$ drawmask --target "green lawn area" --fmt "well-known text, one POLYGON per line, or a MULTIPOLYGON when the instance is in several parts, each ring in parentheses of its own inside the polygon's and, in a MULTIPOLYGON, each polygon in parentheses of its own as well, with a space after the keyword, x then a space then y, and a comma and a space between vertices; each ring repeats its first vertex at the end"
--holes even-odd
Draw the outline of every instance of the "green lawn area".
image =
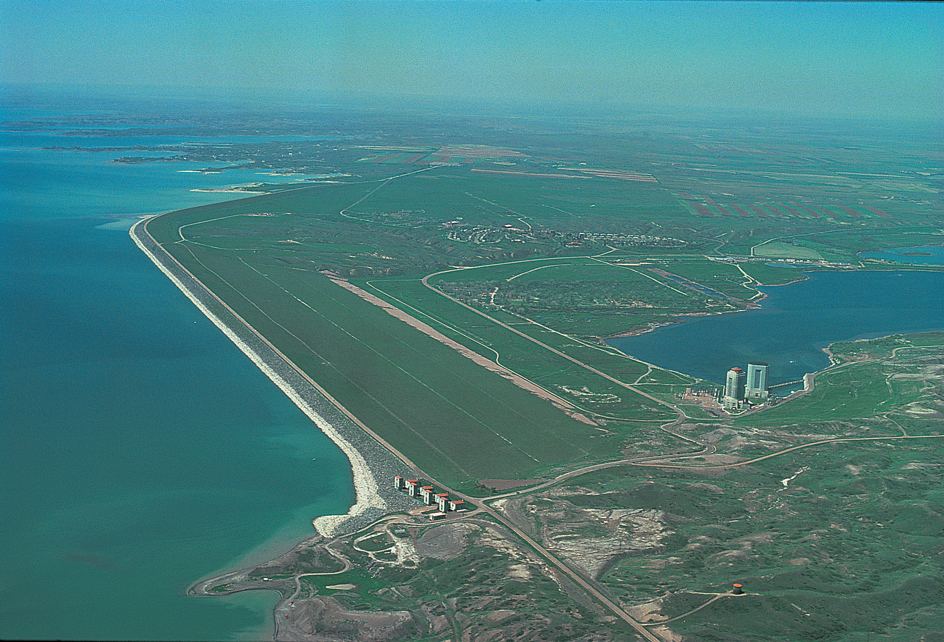
MULTIPOLYGON (((737 266, 698 257, 756 245, 757 256, 811 259, 847 253, 864 239, 834 232, 836 226, 826 218, 777 221, 725 216, 694 218, 665 185, 593 178, 572 181, 471 172, 469 167, 436 167, 387 181, 375 165, 364 164, 366 174, 349 183, 323 184, 190 209, 151 219, 147 228, 163 246, 359 419, 445 484, 474 486, 476 479, 531 476, 613 456, 632 440, 623 420, 667 421, 674 412, 620 384, 639 384, 668 402, 687 377, 656 370, 607 348, 600 338, 665 322, 677 314, 725 311, 741 305, 716 296, 709 297, 652 271, 659 268, 741 300, 755 295, 740 269, 766 285, 798 279, 800 272, 750 261, 737 266), (584 424, 334 284, 320 272, 329 270, 384 298, 469 349, 512 370, 566 400, 587 415, 612 420, 604 427, 584 424), (432 286, 485 314, 476 313, 423 286, 419 278, 430 273, 432 286), (826 231, 815 236, 763 243, 764 238, 798 236, 812 226, 826 231), (667 245, 633 245, 639 234, 672 241, 667 245), (179 244, 181 225, 187 242, 179 244)), ((801 421, 813 418, 863 418, 915 394, 911 385, 886 383, 883 374, 848 369, 822 374, 815 393, 764 413, 756 421, 801 421)))
POLYGON ((736 420, 734 422, 752 425, 780 425, 790 423, 835 420, 845 420, 872 417, 885 410, 890 410, 892 402, 901 403, 900 395, 892 394, 881 365, 870 363, 851 365, 822 373, 818 375, 812 392, 784 404, 766 410, 758 415, 736 420))
POLYGON ((777 241, 763 244, 754 248, 753 252, 755 256, 775 258, 785 258, 815 260, 819 260, 823 258, 821 254, 813 249, 777 241))
POLYGON ((770 286, 789 283, 798 279, 804 278, 802 273, 798 270, 787 265, 771 265, 761 262, 743 262, 740 266, 745 272, 761 284, 770 286))
POLYGON ((548 403, 480 367, 449 348, 402 323, 318 274, 270 264, 252 253, 239 257, 197 246, 187 249, 172 245, 172 252, 252 325, 363 422, 437 478, 450 485, 471 485, 480 478, 533 476, 548 469, 611 455, 619 446, 618 439, 570 418, 548 403))
MULTIPOLYGON (((395 280, 371 280, 363 285, 373 292, 390 297, 390 301, 460 343, 490 360, 494 360, 570 401, 586 411, 627 418, 669 419, 673 414, 649 400, 528 340, 493 322, 487 317, 461 306, 423 286, 419 281, 395 280), (582 396, 572 391, 589 387, 593 393, 582 396)), ((645 365, 597 342, 582 342, 514 316, 505 315, 500 320, 545 345, 602 371, 625 383, 633 383, 648 370, 645 365)))

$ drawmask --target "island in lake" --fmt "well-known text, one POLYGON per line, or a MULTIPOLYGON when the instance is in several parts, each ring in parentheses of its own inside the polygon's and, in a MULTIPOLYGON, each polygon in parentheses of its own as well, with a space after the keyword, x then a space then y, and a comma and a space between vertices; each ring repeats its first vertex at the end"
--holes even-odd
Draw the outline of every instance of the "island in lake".
POLYGON ((944 522, 940 472, 944 418, 944 333, 930 332, 831 343, 825 370, 802 373, 796 392, 780 396, 771 381, 754 397, 720 385, 732 364, 718 359, 715 378, 642 361, 604 341, 689 319, 758 311, 765 287, 788 284, 819 272, 896 269, 906 281, 915 272, 858 255, 877 248, 941 243, 940 199, 887 198, 891 172, 915 172, 914 162, 934 163, 930 148, 890 134, 882 153, 846 146, 856 130, 799 136, 787 126, 761 134, 732 124, 674 121, 672 130, 574 117, 471 129, 465 120, 372 116, 375 126, 355 139, 161 150, 194 163, 252 157, 255 168, 329 178, 237 187, 258 195, 144 219, 131 230, 137 245, 349 456, 358 499, 346 516, 318 516, 312 538, 270 562, 198 581, 189 592, 206 597, 256 589, 281 593, 275 613, 275 639, 446 639, 594 640, 811 639, 944 629, 944 579, 938 549, 944 522))

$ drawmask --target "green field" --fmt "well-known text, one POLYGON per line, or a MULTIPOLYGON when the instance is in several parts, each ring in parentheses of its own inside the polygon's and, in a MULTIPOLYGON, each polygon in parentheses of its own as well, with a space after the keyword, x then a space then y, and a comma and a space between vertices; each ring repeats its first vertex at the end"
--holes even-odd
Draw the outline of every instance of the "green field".
POLYGON ((591 460, 608 454, 613 438, 571 419, 547 403, 475 365, 447 347, 402 324, 393 322, 384 311, 367 303, 317 273, 270 265, 255 267, 249 258, 230 262, 209 249, 188 247, 192 271, 232 306, 236 312, 283 351, 295 363, 380 436, 409 454, 416 464, 449 484, 468 486, 480 478, 533 474, 575 459, 591 460))
MULTIPOLYGON (((696 170, 675 160, 682 157, 695 164, 712 159, 714 141, 694 144, 683 136, 661 134, 645 139, 584 128, 579 138, 559 131, 546 151, 507 157, 502 166, 483 158, 475 166, 505 173, 477 172, 471 166, 396 165, 416 153, 399 152, 386 163, 360 163, 364 151, 343 146, 318 150, 346 181, 308 186, 165 215, 149 222, 148 230, 162 245, 350 411, 430 473, 468 489, 479 479, 533 476, 611 457, 634 444, 639 426, 674 420, 676 396, 692 380, 647 366, 609 348, 600 339, 672 321, 675 315, 739 310, 759 295, 755 285, 789 283, 822 259, 855 263, 857 252, 911 239, 929 242, 940 237, 931 205, 879 199, 897 184, 869 177, 876 160, 824 141, 802 143, 771 133, 775 155, 731 154, 728 140, 724 168, 696 170), (556 395, 596 425, 584 424, 339 287, 321 273, 329 270, 425 323, 452 340, 556 395), (829 169, 797 171, 796 159, 828 158, 829 169), (574 159, 577 148, 588 171, 613 170, 615 178, 585 172, 574 159), (634 172, 654 176, 658 183, 619 179, 634 172), (787 267, 767 265, 765 258, 797 261, 787 267), (540 174, 580 176, 568 181, 540 174)), ((821 417, 840 419, 863 417, 914 395, 913 384, 887 383, 860 369, 821 375, 822 390, 763 415, 766 423, 821 417)), ((521 149, 528 136, 491 134, 495 149, 521 149)), ((690 405, 692 416, 704 418, 706 413, 690 405)))
POLYGON ((942 341, 941 334, 916 335, 925 340, 926 346, 912 344, 910 340, 900 337, 850 344, 836 344, 837 353, 846 363, 818 374, 811 392, 787 403, 735 421, 739 424, 753 426, 768 426, 817 421, 866 419, 878 417, 890 412, 900 412, 901 408, 917 401, 926 394, 936 376, 933 364, 942 341), (883 356, 881 344, 885 342, 894 342, 888 352, 895 347, 906 351, 900 356, 909 360, 906 365, 883 356), (870 352, 859 353, 868 345, 870 352), (853 355, 860 360, 850 360, 853 355))
POLYGON ((753 248, 753 254, 757 256, 773 258, 805 259, 810 260, 820 260, 824 257, 818 252, 810 248, 788 243, 776 242, 770 242, 753 248))
MULTIPOLYGON (((369 612, 410 611, 428 639, 456 639, 466 632, 565 640, 581 635, 624 639, 628 631, 509 530, 512 523, 627 608, 658 614, 672 633, 688 640, 930 640, 944 625, 944 569, 940 560, 944 515, 940 462, 944 394, 940 332, 831 345, 835 365, 816 375, 813 390, 772 407, 733 416, 679 397, 694 379, 648 365, 611 349, 602 339, 670 322, 678 315, 737 311, 757 305, 761 286, 789 283, 814 270, 860 267, 862 250, 944 243, 939 161, 930 141, 870 129, 868 145, 841 128, 815 134, 790 125, 761 129, 736 124, 648 123, 575 118, 565 122, 516 120, 510 124, 387 121, 375 134, 307 150, 292 161, 340 176, 340 180, 164 215, 147 223, 159 243, 359 420, 415 462, 425 476, 463 492, 486 495, 503 520, 473 514, 439 526, 415 519, 404 537, 361 533, 336 544, 355 567, 342 574, 302 578, 302 594, 330 596, 346 608, 369 612), (566 411, 470 360, 448 341, 497 364, 566 405, 566 411), (480 479, 547 479, 565 471, 576 476, 511 495, 479 485, 480 479), (444 344, 332 281, 344 280, 442 334, 444 344), (495 154, 464 165, 430 165, 431 158, 477 153, 470 140, 495 154), (419 551, 424 531, 456 529, 451 543, 419 551), (396 556, 412 545, 417 556, 401 566, 396 556), (726 595, 734 581, 745 584, 746 596, 726 595)), ((320 555, 252 571, 286 579, 310 567, 336 570, 336 557, 320 555)), ((246 149, 211 150, 231 159, 246 149)))

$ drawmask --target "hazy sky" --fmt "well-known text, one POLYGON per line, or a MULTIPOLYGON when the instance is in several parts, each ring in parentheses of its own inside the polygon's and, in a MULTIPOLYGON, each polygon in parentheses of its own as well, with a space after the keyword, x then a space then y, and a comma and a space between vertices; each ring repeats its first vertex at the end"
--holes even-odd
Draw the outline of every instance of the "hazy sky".
POLYGON ((162 90, 205 88, 216 95, 235 91, 342 92, 440 97, 586 101, 607 106, 762 107, 794 112, 860 115, 939 116, 944 113, 944 9, 938 3, 598 2, 575 0, 340 1, 234 0, 176 2, 3 0, 0 5, 0 80, 9 83, 43 83, 105 87, 146 86, 162 90))

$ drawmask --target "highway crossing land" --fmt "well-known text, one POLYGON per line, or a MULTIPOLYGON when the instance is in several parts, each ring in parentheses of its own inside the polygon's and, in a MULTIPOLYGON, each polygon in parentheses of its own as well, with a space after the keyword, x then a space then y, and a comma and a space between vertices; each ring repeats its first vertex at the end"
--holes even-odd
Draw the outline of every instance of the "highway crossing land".
MULTIPOLYGON (((414 145, 404 135, 377 135, 372 144, 320 143, 304 149, 333 179, 280 187, 250 198, 163 215, 146 223, 155 241, 375 434, 408 457, 420 475, 475 503, 470 515, 432 526, 419 516, 395 515, 362 533, 311 544, 266 568, 303 611, 280 604, 279 630, 287 636, 344 617, 391 639, 459 637, 463 631, 502 631, 519 639, 613 639, 633 634, 651 639, 787 639, 797 631, 827 640, 859 635, 941 628, 944 579, 934 537, 944 526, 939 480, 942 336, 898 337, 832 348, 837 365, 817 376, 810 392, 775 408, 740 416, 711 413, 679 396, 695 379, 638 361, 607 346, 601 338, 646 330, 683 315, 735 312, 757 306, 759 285, 785 283, 811 270, 863 268, 858 251, 940 243, 940 199, 931 158, 916 148, 856 151, 825 138, 798 143, 787 134, 748 138, 734 129, 708 136, 693 129, 654 134, 591 132, 579 140, 542 122, 541 149, 527 132, 482 131, 483 145, 414 145), (298 562, 306 549, 347 561, 332 586, 313 579, 321 566, 298 562), (515 479, 549 480, 524 491, 496 490, 515 479), (457 542, 445 554, 422 543, 439 537, 457 542), (729 595, 730 583, 741 580, 749 595, 729 595), (378 551, 357 544, 370 537, 378 551)), ((249 575, 239 587, 204 583, 209 594, 263 586, 249 575)))

